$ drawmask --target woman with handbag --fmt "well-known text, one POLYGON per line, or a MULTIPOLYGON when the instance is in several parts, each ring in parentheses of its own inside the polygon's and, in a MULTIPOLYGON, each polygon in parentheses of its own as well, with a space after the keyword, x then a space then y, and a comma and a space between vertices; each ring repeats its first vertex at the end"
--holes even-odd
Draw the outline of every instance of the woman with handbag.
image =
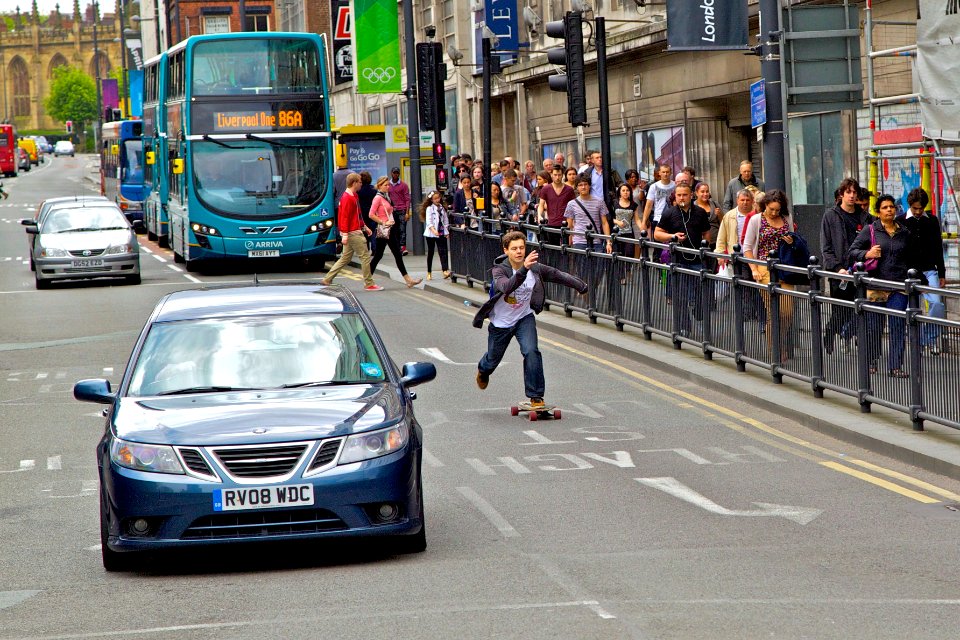
POLYGON ((400 237, 400 227, 406 220, 397 220, 395 216, 389 193, 390 179, 384 175, 376 181, 377 193, 372 202, 369 215, 371 220, 377 224, 375 233, 377 239, 371 264, 371 272, 375 271, 376 267, 381 259, 388 245, 395 259, 398 268, 408 288, 412 287, 420 283, 422 279, 415 279, 408 274, 403 261, 400 237))
MULTIPOLYGON (((759 213, 749 218, 745 230, 743 245, 743 255, 747 258, 762 260, 778 257, 780 243, 792 243, 793 223, 785 193, 779 190, 773 190, 762 196, 758 203, 759 213)), ((792 331, 793 319, 793 298, 788 295, 781 295, 779 299, 780 337, 780 359, 782 364, 793 357, 793 340, 789 339, 792 331)), ((771 301, 769 293, 764 290, 761 294, 766 315, 765 329, 769 359, 772 359, 773 339, 772 328, 771 301)), ((770 284, 771 275, 766 265, 749 264, 754 281, 763 284, 770 284)), ((795 285, 781 282, 778 286, 786 290, 795 290, 795 285)))
MULTIPOLYGON (((904 282, 913 257, 914 245, 910 231, 896 220, 896 202, 892 195, 885 194, 878 197, 875 206, 878 219, 860 231, 847 253, 848 264, 862 263, 869 277, 890 281, 904 282)), ((905 336, 905 320, 897 316, 890 316, 889 325, 888 375, 895 378, 909 378, 909 373, 902 368, 905 336)), ((868 329, 867 344, 870 374, 877 373, 881 352, 881 341, 885 315, 867 311, 868 329)), ((907 308, 908 299, 901 289, 894 290, 880 288, 867 290, 867 300, 874 305, 902 311, 907 308)))

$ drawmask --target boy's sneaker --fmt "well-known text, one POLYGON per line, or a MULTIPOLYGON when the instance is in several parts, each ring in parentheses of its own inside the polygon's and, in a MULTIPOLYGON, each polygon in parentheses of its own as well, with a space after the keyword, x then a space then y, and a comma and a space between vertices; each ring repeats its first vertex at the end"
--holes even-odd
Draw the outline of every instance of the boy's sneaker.
POLYGON ((482 390, 486 389, 488 385, 489 381, 489 374, 483 372, 478 370, 476 377, 477 386, 482 390))
POLYGON ((364 288, 367 291, 379 291, 383 290, 383 287, 379 285, 375 284, 371 285, 369 285, 364 288))
POLYGON ((541 398, 531 398, 528 403, 531 410, 541 410, 545 408, 545 401, 541 398))
POLYGON ((405 245, 401 247, 401 252, 402 256, 406 256, 408 255, 408 251, 405 245))

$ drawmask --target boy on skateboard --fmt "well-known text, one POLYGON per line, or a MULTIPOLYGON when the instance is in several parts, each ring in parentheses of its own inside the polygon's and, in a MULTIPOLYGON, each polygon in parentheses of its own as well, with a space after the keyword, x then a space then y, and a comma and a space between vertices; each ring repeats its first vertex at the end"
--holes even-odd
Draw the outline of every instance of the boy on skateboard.
POLYGON ((485 319, 489 319, 487 352, 479 361, 476 379, 479 389, 488 387, 489 378, 501 361, 512 338, 516 337, 523 357, 523 364, 525 392, 528 402, 521 405, 522 410, 545 410, 544 398, 545 384, 541 354, 539 350, 535 317, 544 307, 545 295, 544 282, 556 282, 575 289, 581 294, 587 294, 587 284, 580 279, 557 269, 539 263, 537 250, 526 255, 526 238, 522 232, 510 231, 501 238, 505 254, 496 259, 492 268, 494 295, 484 303, 474 318, 473 325, 480 329, 485 319))

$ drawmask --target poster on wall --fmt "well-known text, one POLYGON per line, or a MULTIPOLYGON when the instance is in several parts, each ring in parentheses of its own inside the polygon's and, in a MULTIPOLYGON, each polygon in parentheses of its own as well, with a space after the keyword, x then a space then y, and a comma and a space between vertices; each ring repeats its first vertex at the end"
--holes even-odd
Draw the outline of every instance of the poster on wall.
POLYGON ((669 50, 716 50, 745 49, 748 45, 748 21, 747 0, 671 0, 667 3, 667 16, 668 46, 669 50))
POLYGON ((352 171, 357 173, 368 171, 374 179, 380 176, 387 175, 387 159, 385 141, 382 139, 376 140, 352 141, 347 143, 347 167, 352 171))
POLYGON ((350 0, 331 0, 331 16, 333 16, 333 23, 332 46, 334 83, 338 86, 342 84, 352 83, 353 77, 352 19, 350 12, 350 0))
POLYGON ((683 127, 671 127, 660 129, 655 129, 637 132, 635 136, 638 169, 641 178, 650 182, 658 180, 657 170, 660 165, 667 164, 671 169, 671 173, 675 174, 685 165, 684 142, 684 132, 683 127))
POLYGON ((364 94, 393 94, 402 92, 400 70, 399 27, 398 4, 396 0, 352 0, 352 13, 355 19, 353 34, 353 49, 355 64, 355 74, 354 81, 357 93, 364 94), (361 39, 356 36, 360 33, 364 34, 361 39))
POLYGON ((915 89, 920 95, 920 109, 923 134, 928 138, 960 142, 960 127, 957 123, 956 115, 960 106, 960 84, 956 81, 960 74, 960 3, 955 0, 919 0, 919 18, 917 24, 917 51, 914 82, 915 89))

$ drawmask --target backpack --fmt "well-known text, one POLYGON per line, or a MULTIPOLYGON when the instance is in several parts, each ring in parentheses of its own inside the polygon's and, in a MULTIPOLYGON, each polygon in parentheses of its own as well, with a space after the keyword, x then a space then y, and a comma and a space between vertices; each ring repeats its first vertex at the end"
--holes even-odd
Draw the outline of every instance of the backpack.
MULTIPOLYGON (((793 238, 793 243, 780 242, 777 254, 779 262, 786 265, 805 268, 809 266, 810 252, 807 243, 803 237, 794 231, 787 234, 793 238)), ((801 274, 782 271, 780 274, 780 281, 786 284, 797 285, 809 284, 809 277, 805 274, 801 274)))

